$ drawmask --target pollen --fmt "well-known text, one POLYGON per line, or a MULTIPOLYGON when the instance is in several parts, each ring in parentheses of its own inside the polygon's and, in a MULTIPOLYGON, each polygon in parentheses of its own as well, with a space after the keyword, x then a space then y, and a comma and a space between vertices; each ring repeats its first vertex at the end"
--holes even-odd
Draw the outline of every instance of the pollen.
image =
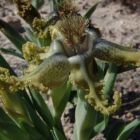
POLYGON ((23 55, 25 59, 29 62, 33 63, 34 64, 39 64, 41 61, 40 54, 45 52, 45 48, 41 47, 43 48, 39 48, 38 46, 35 46, 37 45, 31 42, 28 42, 26 43, 22 46, 23 55))
POLYGON ((23 89, 25 84, 16 77, 15 76, 11 76, 9 70, 5 68, 0 67, 0 90, 10 91, 11 92, 15 92, 19 90, 22 90, 23 89))
POLYGON ((18 9, 18 12, 21 17, 25 17, 27 13, 27 12, 31 10, 31 5, 29 1, 27 0, 22 0, 24 1, 18 0, 14 0, 14 2, 15 2, 18 9))
POLYGON ((38 31, 41 30, 44 25, 44 19, 35 17, 33 21, 32 26, 34 29, 38 31))
POLYGON ((33 19, 32 26, 35 31, 35 35, 37 35, 37 37, 43 39, 47 38, 48 30, 44 30, 44 28, 45 22, 43 18, 38 18, 36 17, 33 19))

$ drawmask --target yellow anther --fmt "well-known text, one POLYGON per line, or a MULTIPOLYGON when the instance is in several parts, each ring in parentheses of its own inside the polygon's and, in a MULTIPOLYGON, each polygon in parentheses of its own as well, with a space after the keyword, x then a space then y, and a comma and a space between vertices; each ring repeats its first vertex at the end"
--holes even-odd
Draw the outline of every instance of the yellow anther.
POLYGON ((25 83, 24 83, 17 78, 18 77, 12 76, 11 76, 8 69, 0 67, 0 89, 3 90, 13 92, 15 92, 19 90, 23 90, 24 86, 25 88, 25 83))
POLYGON ((14 0, 14 2, 15 2, 18 9, 18 12, 21 17, 25 17, 27 14, 27 12, 31 10, 31 5, 29 1, 30 0, 21 0, 23 1, 19 0, 14 0))
POLYGON ((40 64, 41 60, 40 55, 41 53, 45 53, 45 48, 41 48, 37 47, 34 43, 30 42, 28 42, 24 44, 22 48, 24 58, 28 61, 35 64, 40 64))

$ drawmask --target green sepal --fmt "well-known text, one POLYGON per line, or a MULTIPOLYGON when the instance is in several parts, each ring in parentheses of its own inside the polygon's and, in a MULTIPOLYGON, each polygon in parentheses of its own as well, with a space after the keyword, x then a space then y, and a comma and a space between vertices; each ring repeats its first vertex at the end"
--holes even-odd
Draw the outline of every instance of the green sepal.
POLYGON ((39 41, 39 40, 35 34, 32 29, 25 27, 27 28, 23 28, 25 29, 25 33, 24 37, 26 40, 27 41, 33 42, 34 43, 38 46, 41 47, 41 45, 39 41))
MULTIPOLYGON (((26 40, 27 41, 33 42, 34 43, 39 47, 43 47, 50 46, 51 42, 51 37, 49 33, 47 33, 47 37, 45 38, 39 38, 35 32, 31 29, 26 27, 27 28, 24 28, 26 32, 25 33, 24 37, 26 40)), ((44 28, 47 28, 48 25, 44 25, 47 26, 44 28)))

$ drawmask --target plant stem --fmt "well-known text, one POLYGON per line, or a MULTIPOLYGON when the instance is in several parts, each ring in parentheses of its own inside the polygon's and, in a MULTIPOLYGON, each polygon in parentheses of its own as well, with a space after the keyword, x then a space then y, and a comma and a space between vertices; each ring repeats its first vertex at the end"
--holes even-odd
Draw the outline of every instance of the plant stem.
POLYGON ((95 125, 97 118, 97 114, 95 110, 86 102, 84 96, 85 98, 85 94, 84 91, 78 91, 78 98, 76 110, 75 117, 75 121, 76 119, 74 129, 74 134, 72 139, 75 140, 89 140, 91 135, 93 131, 93 126, 95 125))
POLYGON ((114 64, 110 64, 105 76, 104 79, 105 84, 104 89, 104 95, 108 97, 109 98, 111 93, 114 86, 115 81, 117 74, 118 69, 116 65, 114 64))

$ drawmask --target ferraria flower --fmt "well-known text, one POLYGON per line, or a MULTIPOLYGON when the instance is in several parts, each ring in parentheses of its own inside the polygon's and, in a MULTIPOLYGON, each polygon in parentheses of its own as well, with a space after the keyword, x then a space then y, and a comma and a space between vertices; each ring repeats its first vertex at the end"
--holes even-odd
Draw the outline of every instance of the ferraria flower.
MULTIPOLYGON (((108 115, 116 111, 120 107, 121 103, 121 94, 115 90, 113 97, 114 101, 112 104, 109 103, 107 98, 104 94, 104 81, 100 81, 97 69, 96 58, 107 62, 108 63, 114 63, 118 65, 126 65, 131 64, 136 65, 140 65, 140 50, 130 48, 126 48, 116 44, 107 41, 100 38, 100 36, 95 29, 90 27, 85 19, 78 15, 71 15, 73 16, 68 16, 57 21, 54 25, 50 27, 50 33, 53 41, 48 51, 44 52, 46 56, 39 64, 35 63, 36 67, 31 71, 20 78, 16 78, 12 76, 5 70, 5 72, 1 71, 0 76, 0 83, 2 87, 6 90, 5 85, 9 87, 10 90, 21 90, 25 87, 29 86, 36 88, 42 92, 46 92, 50 89, 56 88, 62 85, 69 80, 75 87, 83 89, 86 93, 85 98, 89 104, 93 106, 95 110, 99 111, 104 114, 108 115)), ((28 45, 23 45, 23 53, 25 58, 30 60, 35 59, 38 55, 35 53, 42 53, 41 51, 36 49, 36 48, 32 43, 28 43, 28 45), (33 56, 27 56, 31 54, 33 56)))

